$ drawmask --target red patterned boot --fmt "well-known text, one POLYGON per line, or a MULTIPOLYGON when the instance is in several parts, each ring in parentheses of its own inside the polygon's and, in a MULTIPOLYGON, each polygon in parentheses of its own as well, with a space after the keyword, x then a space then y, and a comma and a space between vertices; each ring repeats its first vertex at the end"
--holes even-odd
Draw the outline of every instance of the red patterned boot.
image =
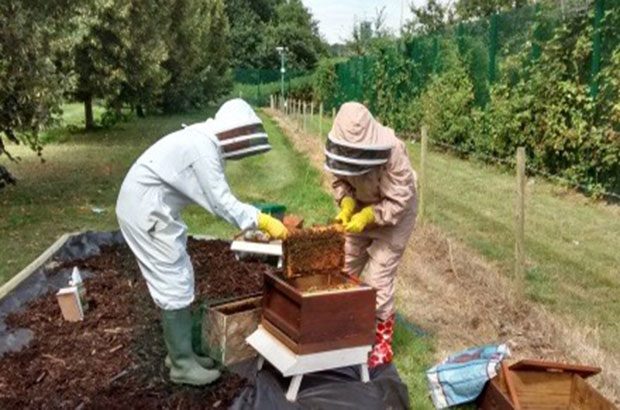
POLYGON ((392 344, 395 321, 395 315, 393 314, 385 320, 377 320, 375 343, 372 350, 369 355, 368 364, 369 368, 373 368, 383 364, 391 363, 393 356, 392 344))

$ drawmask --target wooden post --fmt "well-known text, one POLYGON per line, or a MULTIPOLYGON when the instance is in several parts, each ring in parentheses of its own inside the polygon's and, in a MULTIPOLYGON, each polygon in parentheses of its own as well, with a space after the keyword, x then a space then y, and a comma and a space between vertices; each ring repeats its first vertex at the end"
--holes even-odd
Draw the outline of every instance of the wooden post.
POLYGON ((524 147, 518 147, 516 159, 516 180, 517 184, 516 189, 516 207, 515 230, 515 276, 520 291, 523 292, 525 284, 525 245, 524 240, 525 218, 525 185, 526 181, 525 168, 526 159, 524 147))
POLYGON ((420 164, 419 187, 418 219, 423 223, 425 216, 426 199, 427 179, 427 166, 426 164, 427 160, 428 138, 428 130, 426 126, 422 126, 421 133, 421 141, 420 164))
POLYGON ((306 132, 307 130, 307 104, 304 100, 303 107, 303 131, 306 132))
POLYGON ((274 99, 273 94, 270 94, 270 109, 273 110, 274 108, 274 99))
POLYGON ((334 120, 336 115, 336 108, 334 108, 336 107, 332 108, 332 120, 334 120))
POLYGON ((321 102, 319 106, 319 134, 322 138, 323 134, 323 120, 324 106, 322 102, 321 102))
POLYGON ((310 104, 309 122, 309 126, 312 127, 314 123, 314 101, 312 100, 310 104))

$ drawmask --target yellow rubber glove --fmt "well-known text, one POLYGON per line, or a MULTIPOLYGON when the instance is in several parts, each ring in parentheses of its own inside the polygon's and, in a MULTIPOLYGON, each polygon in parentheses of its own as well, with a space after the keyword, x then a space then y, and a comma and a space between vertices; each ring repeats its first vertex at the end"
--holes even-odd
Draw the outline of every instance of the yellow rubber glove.
POLYGON ((374 215, 374 211, 372 206, 367 206, 357 213, 352 216, 350 220, 345 226, 345 231, 352 233, 359 233, 363 231, 369 224, 373 223, 375 219, 374 215))
POLYGON ((356 202, 354 198, 347 196, 342 198, 340 205, 340 211, 336 217, 335 216, 335 221, 344 225, 346 225, 350 220, 352 215, 353 215, 356 204, 356 202))
POLYGON ((281 221, 267 214, 259 213, 258 220, 258 228, 262 231, 267 233, 271 238, 276 239, 285 239, 288 234, 288 230, 281 221))

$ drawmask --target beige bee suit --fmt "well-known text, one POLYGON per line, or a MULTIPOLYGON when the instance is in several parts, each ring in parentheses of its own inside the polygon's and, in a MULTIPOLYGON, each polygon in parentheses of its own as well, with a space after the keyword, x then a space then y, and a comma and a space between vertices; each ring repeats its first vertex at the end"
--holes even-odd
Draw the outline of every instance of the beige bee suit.
POLYGON ((357 202, 357 210, 372 204, 376 222, 359 234, 347 234, 345 252, 345 269, 349 274, 360 275, 364 270, 364 280, 377 290, 377 317, 383 321, 395 312, 395 280, 397 269, 415 224, 417 209, 416 186, 416 175, 411 166, 407 152, 405 143, 396 137, 392 129, 380 125, 372 116, 365 107, 357 103, 348 103, 343 105, 335 119, 330 138, 334 140, 343 140, 347 143, 363 146, 387 146, 391 147, 386 163, 373 167, 368 171, 360 175, 337 175, 333 183, 334 195, 339 204, 344 196, 352 196, 357 202))

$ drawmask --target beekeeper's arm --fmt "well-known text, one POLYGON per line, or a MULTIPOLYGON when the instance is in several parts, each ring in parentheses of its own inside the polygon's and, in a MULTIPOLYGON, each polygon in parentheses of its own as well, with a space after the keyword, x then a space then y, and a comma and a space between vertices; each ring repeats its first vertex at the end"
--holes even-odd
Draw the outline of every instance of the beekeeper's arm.
POLYGON ((244 203, 238 200, 232 193, 225 177, 223 166, 216 153, 215 155, 204 155, 194 162, 191 166, 205 196, 211 212, 243 230, 256 228, 258 225, 258 218, 259 210, 253 206, 244 203))
POLYGON ((228 222, 235 225, 242 230, 259 228, 261 230, 266 232, 273 238, 280 239, 285 237, 287 233, 286 229, 281 222, 270 216, 263 214, 255 207, 240 201, 233 195, 226 180, 222 163, 217 154, 213 155, 207 154, 201 157, 195 162, 191 166, 210 207, 210 211, 221 217, 228 222))
POLYGON ((401 142, 394 147, 390 156, 390 159, 386 165, 386 169, 380 180, 380 188, 383 199, 372 207, 374 216, 374 224, 381 226, 392 226, 398 223, 406 212, 408 207, 412 206, 412 198, 416 195, 415 180, 415 175, 410 164, 406 149, 405 144, 401 142))

